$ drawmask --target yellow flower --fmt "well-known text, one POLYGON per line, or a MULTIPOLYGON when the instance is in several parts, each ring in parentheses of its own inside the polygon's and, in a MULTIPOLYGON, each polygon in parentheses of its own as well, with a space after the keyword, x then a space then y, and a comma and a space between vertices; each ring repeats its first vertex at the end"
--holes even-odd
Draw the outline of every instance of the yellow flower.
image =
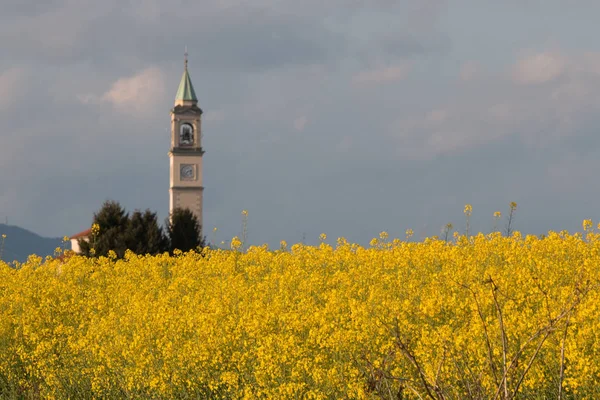
POLYGON ((411 229, 407 229, 405 233, 406 233, 406 235, 407 239, 412 237, 414 234, 413 230, 411 229))
POLYGON ((243 210, 242 213, 243 216, 248 216, 248 211, 247 210, 243 210))
POLYGON ((500 211, 496 211, 495 213, 494 211, 494 218, 498 219, 499 218, 501 217, 501 213, 500 211))
POLYGON ((584 232, 585 231, 587 231, 591 229, 593 225, 593 223, 591 219, 585 219, 587 220, 583 220, 582 224, 584 232))
POLYGON ((382 240, 386 240, 389 236, 387 232, 384 231, 379 234, 379 238, 382 240))
POLYGON ((6 234, 2 234, 2 238, 5 239, 7 238, 7 235, 6 234))
POLYGON ((287 248, 287 242, 285 240, 281 240, 280 243, 280 247, 282 250, 287 248))
POLYGON ((466 204, 464 208, 464 214, 468 216, 470 216, 472 213, 472 205, 468 204, 466 204))
POLYGON ((241 248, 242 244, 241 240, 236 236, 237 237, 232 238, 230 246, 232 250, 238 250, 241 248))
POLYGON ((325 233, 321 233, 319 237, 320 241, 324 241, 328 238, 327 237, 325 233))
MULTIPOLYGON (((395 239, 391 243, 384 232, 370 242, 373 247, 349 243, 341 236, 335 248, 323 242, 316 246, 279 242, 290 252, 254 246, 243 252, 204 247, 201 252, 138 256, 129 251, 119 260, 74 256, 61 259, 31 256, 13 269, 0 261, 0 375, 16 385, 21 398, 123 398, 123 393, 135 393, 136 398, 204 398, 268 399, 309 398, 371 399, 384 387, 386 392, 400 393, 410 382, 422 382, 424 377, 454 398, 473 398, 472 377, 479 398, 491 398, 498 392, 499 376, 505 373, 511 394, 516 383, 533 398, 547 398, 547 384, 559 377, 562 342, 568 358, 563 380, 567 397, 595 398, 599 373, 598 316, 600 314, 600 235, 592 233, 549 232, 544 236, 499 233, 460 235, 454 231, 455 241, 424 239, 422 242, 395 239), (513 368, 502 369, 502 346, 507 346, 513 368), (404 357, 405 351, 418 360, 419 369, 404 357), (500 317, 510 340, 498 333, 500 317), (474 377, 463 371, 476 371, 474 377)), ((433 392, 420 384, 410 385, 410 398, 426 398, 433 392)), ((243 244, 236 236, 231 241, 232 249, 243 244)), ((583 221, 584 229, 593 229, 591 220, 583 221)))

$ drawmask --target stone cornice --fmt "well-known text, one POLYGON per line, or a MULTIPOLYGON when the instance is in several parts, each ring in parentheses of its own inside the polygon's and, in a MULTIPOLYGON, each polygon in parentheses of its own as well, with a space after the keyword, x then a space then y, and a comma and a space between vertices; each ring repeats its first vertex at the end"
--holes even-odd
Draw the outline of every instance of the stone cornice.
POLYGON ((169 155, 176 155, 197 156, 201 156, 204 154, 204 150, 201 148, 191 148, 193 149, 185 148, 174 148, 169 151, 169 155))
POLYGON ((171 109, 171 113, 176 114, 192 113, 193 114, 201 115, 203 114, 203 110, 197 106, 195 105, 185 106, 181 105, 177 105, 171 109))
POLYGON ((202 186, 198 187, 190 186, 174 186, 169 189, 171 190, 192 191, 203 191, 204 189, 204 187, 202 186))

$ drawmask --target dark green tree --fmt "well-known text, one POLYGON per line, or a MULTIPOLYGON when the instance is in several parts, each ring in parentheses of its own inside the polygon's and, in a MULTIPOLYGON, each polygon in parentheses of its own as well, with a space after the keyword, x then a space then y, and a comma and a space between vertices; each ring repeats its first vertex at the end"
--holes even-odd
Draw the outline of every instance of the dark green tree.
POLYGON ((158 222, 157 214, 147 210, 144 212, 137 210, 130 216, 126 234, 126 247, 137 254, 143 255, 148 254, 155 255, 169 250, 169 245, 168 240, 158 222))
POLYGON ((201 236, 201 226, 196 216, 188 209, 175 208, 171 214, 170 219, 167 219, 166 223, 170 246, 171 253, 177 249, 185 252, 199 247, 201 248, 205 247, 205 238, 201 236))
POLYGON ((106 200, 103 204, 99 211, 94 214, 93 223, 98 225, 99 229, 98 233, 90 237, 89 242, 81 239, 79 241, 80 248, 83 255, 90 256, 106 256, 110 250, 114 250, 119 258, 123 257, 127 248, 127 233, 129 222, 129 216, 119 203, 111 200, 106 200), (94 252, 90 251, 94 248, 94 252))

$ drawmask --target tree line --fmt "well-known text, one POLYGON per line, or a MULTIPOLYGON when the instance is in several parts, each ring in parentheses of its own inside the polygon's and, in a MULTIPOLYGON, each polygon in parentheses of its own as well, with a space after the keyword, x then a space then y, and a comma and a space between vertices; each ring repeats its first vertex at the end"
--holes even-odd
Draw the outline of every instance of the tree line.
POLYGON ((149 254, 153 255, 168 252, 172 254, 177 250, 185 252, 191 250, 204 247, 207 241, 201 234, 201 226, 196 216, 188 209, 176 208, 165 221, 164 228, 159 225, 157 214, 148 209, 144 211, 136 210, 130 215, 118 202, 108 199, 94 215, 91 234, 86 240, 82 238, 78 241, 81 250, 81 254, 90 257, 107 256, 110 250, 115 252, 118 258, 122 258, 128 249, 137 254, 149 254))

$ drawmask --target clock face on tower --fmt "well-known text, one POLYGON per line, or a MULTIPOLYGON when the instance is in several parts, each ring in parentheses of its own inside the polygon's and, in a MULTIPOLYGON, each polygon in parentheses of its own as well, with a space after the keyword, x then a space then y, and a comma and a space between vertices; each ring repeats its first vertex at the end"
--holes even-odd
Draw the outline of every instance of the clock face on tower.
POLYGON ((181 180, 190 181, 190 180, 194 180, 194 171, 195 173, 194 165, 190 164, 182 164, 180 168, 180 176, 181 180))
POLYGON ((179 145, 182 146, 192 146, 194 142, 194 130, 192 125, 188 123, 184 123, 180 125, 179 145))

